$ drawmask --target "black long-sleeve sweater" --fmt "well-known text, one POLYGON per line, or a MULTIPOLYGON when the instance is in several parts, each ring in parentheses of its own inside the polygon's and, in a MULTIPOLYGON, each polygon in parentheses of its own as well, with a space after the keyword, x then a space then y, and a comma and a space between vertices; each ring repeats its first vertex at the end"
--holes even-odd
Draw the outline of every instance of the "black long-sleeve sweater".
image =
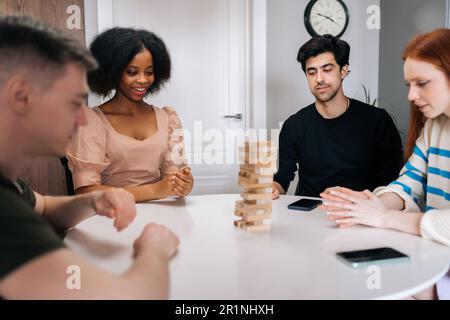
POLYGON ((378 186, 386 185, 397 178, 402 165, 402 145, 400 136, 397 129, 388 113, 383 109, 371 106, 351 98, 348 110, 339 117, 332 119, 325 119, 318 112, 314 104, 310 105, 288 118, 283 125, 279 139, 279 168, 274 178, 286 191, 293 179, 298 165, 299 181, 295 194, 305 196, 318 196, 326 187, 341 186, 360 191, 367 189, 372 190, 378 186))

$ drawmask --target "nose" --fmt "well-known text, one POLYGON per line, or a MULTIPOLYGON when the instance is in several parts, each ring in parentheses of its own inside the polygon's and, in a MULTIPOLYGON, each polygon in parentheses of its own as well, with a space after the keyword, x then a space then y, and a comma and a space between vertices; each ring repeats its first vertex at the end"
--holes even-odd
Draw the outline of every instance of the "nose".
POLYGON ((419 99, 419 95, 418 90, 414 87, 416 86, 411 85, 409 88, 408 96, 408 100, 412 102, 413 102, 419 99))
POLYGON ((316 79, 317 83, 322 83, 324 79, 323 74, 321 70, 320 69, 317 73, 316 79))
POLYGON ((140 73, 137 82, 144 85, 147 85, 149 81, 147 77, 144 73, 140 73))

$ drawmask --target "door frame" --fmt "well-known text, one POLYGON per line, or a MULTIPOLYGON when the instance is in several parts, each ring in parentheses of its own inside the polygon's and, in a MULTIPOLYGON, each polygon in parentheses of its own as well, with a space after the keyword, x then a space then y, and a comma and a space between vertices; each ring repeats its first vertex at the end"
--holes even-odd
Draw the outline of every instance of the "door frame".
POLYGON ((446 25, 445 23, 446 28, 450 28, 450 0, 446 0, 446 25))
MULTIPOLYGON (((268 128, 267 121, 267 11, 267 0, 243 0, 245 4, 245 67, 243 73, 245 80, 244 128, 246 130, 250 128, 263 129, 268 128)), ((114 26, 115 16, 114 4, 115 0, 84 0, 85 25, 86 45, 88 46, 97 34, 108 28, 114 26), (101 11, 102 15, 98 16, 101 11)), ((97 105, 101 103, 101 99, 90 94, 89 101, 89 105, 97 105)))

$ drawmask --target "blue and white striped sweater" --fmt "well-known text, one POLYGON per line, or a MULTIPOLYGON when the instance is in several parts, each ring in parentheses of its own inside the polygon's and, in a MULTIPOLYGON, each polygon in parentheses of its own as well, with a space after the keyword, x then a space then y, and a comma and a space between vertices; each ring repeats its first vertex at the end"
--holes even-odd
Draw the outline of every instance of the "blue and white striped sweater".
POLYGON ((450 120, 445 114, 433 120, 427 120, 419 138, 417 140, 413 153, 401 171, 399 178, 387 186, 378 188, 374 192, 378 195, 387 192, 394 192, 404 199, 405 203, 405 210, 410 211, 428 211, 434 209, 446 209, 450 208, 450 120))

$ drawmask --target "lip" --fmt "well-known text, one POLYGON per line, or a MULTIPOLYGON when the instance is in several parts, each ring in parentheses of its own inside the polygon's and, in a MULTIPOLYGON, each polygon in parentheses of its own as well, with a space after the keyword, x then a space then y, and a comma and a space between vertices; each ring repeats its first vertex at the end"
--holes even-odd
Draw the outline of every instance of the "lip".
POLYGON ((139 95, 141 96, 146 94, 148 90, 148 87, 132 87, 133 90, 135 94, 139 95), (138 90, 139 89, 141 90, 138 90))
POLYGON ((417 106, 417 108, 418 108, 420 112, 422 112, 428 107, 430 106, 428 105, 424 105, 422 106, 417 106))
POLYGON ((320 91, 318 92, 323 91, 324 91, 328 89, 328 86, 324 86, 326 87, 316 87, 316 91, 320 91))

